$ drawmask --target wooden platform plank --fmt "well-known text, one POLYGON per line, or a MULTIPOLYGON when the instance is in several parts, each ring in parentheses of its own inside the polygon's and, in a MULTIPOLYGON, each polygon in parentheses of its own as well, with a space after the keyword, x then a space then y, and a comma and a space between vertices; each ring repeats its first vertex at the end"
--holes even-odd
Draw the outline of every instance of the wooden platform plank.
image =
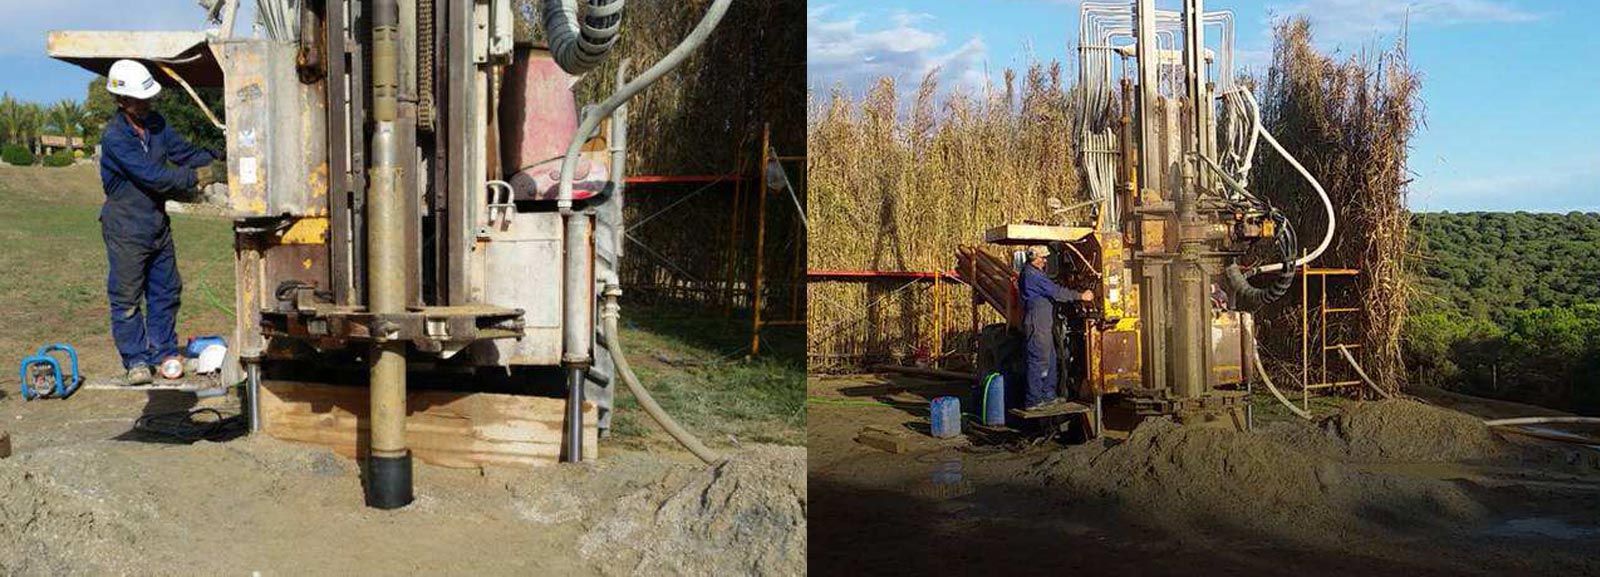
POLYGON ((158 379, 147 385, 129 386, 121 385, 114 379, 90 379, 80 387, 87 390, 103 390, 136 392, 143 391, 169 391, 192 392, 232 388, 240 384, 224 385, 218 379, 199 378, 201 379, 175 380, 158 379))
POLYGON ((985 230, 984 241, 991 243, 1005 245, 1043 244, 1049 242, 1075 242, 1081 240, 1094 232, 1094 228, 1043 225, 1033 224, 1005 224, 985 230))
MULTIPOLYGON (((474 469, 482 465, 539 466, 558 463, 562 444, 565 400, 561 399, 486 393, 467 393, 436 391, 415 391, 408 393, 406 440, 416 459, 440 466, 474 469)), ((366 451, 370 399, 366 388, 265 380, 262 385, 261 409, 264 432, 274 438, 325 446, 342 455, 354 458, 366 451)), ((583 403, 584 460, 593 460, 598 457, 597 407, 591 402, 583 403)))
POLYGON ((1031 410, 1019 408, 1014 408, 1009 411, 1013 416, 1024 419, 1034 419, 1054 416, 1084 414, 1091 412, 1092 407, 1073 401, 1068 401, 1031 410))

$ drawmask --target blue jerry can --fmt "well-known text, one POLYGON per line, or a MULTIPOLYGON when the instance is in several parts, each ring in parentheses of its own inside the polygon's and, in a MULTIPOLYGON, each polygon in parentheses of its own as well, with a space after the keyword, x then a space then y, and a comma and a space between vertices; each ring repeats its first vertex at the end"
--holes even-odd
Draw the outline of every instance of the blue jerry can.
POLYGON ((930 404, 930 420, 932 436, 939 438, 951 438, 960 434, 961 413, 959 398, 950 396, 944 396, 933 399, 930 404))

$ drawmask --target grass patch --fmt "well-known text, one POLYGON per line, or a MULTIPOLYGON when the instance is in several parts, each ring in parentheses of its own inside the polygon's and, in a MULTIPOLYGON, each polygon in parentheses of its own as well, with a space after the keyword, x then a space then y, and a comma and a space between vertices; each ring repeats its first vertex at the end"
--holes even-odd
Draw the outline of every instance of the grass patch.
MULTIPOLYGON (((0 312, 0 349, 8 359, 19 359, 47 342, 67 342, 78 348, 89 375, 106 376, 121 369, 110 334, 109 307, 106 293, 107 263, 98 217, 103 196, 96 166, 76 166, 63 168, 7 167, 0 171, 0 241, 7 249, 0 252, 0 291, 8 303, 0 312)), ((231 224, 226 219, 185 215, 171 215, 181 274, 185 282, 184 303, 180 310, 178 328, 181 340, 195 334, 231 334, 232 313, 207 304, 208 299, 229 306, 233 301, 231 224)))
MULTIPOLYGON (((803 343, 798 331, 772 329, 763 333, 763 355, 746 359, 750 319, 688 309, 658 306, 624 307, 622 338, 635 372, 668 413, 711 445, 727 445, 734 441, 803 445, 805 438, 805 407, 803 343)), ((618 393, 613 433, 624 440, 641 440, 657 429, 625 388, 618 393)))

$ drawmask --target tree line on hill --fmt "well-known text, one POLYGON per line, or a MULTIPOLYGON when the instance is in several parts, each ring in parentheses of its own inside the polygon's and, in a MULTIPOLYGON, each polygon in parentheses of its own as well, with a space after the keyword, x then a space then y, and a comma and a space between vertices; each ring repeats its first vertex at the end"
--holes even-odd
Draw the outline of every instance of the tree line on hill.
POLYGON ((1600 412, 1600 213, 1421 213, 1413 215, 1412 225, 1421 253, 1419 289, 1405 328, 1405 355, 1413 382, 1475 394, 1589 413, 1600 412))

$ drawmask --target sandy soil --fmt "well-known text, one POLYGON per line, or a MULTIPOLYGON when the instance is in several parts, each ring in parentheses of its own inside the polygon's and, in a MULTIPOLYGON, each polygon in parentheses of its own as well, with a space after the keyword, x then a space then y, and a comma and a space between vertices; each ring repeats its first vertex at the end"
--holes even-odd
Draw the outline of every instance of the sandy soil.
POLYGON ((810 380, 809 435, 811 506, 811 568, 822 574, 991 573, 1060 575, 1087 569, 1114 569, 1128 574, 1322 575, 1397 575, 1600 574, 1600 454, 1591 449, 1500 437, 1466 414, 1410 401, 1350 405, 1324 423, 1267 422, 1251 434, 1149 421, 1121 439, 1019 449, 1003 437, 980 434, 943 442, 926 436, 926 399, 943 394, 965 395, 965 385, 867 376, 810 380), (913 450, 897 456, 853 442, 858 431, 868 424, 905 430, 913 450))
MULTIPOLYGON (((806 487, 802 447, 749 446, 719 468, 702 467, 685 453, 610 451, 597 464, 524 470, 453 470, 417 464, 415 504, 399 512, 365 509, 357 464, 326 451, 260 437, 176 445, 129 429, 141 411, 191 406, 195 398, 185 394, 84 391, 66 401, 23 402, 13 393, 0 401, 0 427, 12 432, 17 454, 0 464, 0 575, 350 574, 797 575, 804 573, 806 487)), ((237 402, 220 398, 203 402, 231 411, 237 402)))

